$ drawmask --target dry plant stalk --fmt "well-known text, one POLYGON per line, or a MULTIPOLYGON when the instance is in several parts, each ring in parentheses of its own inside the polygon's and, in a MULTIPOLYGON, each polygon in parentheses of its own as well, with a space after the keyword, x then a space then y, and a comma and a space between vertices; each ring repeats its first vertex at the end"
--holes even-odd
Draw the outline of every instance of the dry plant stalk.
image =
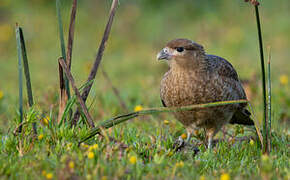
POLYGON ((81 97, 81 95, 76 86, 75 83, 74 79, 67 66, 63 58, 59 58, 59 62, 61 65, 65 73, 68 78, 68 80, 69 80, 74 91, 81 108, 86 117, 86 121, 88 125, 92 128, 95 127, 92 119, 85 104, 85 103, 81 97))
POLYGON ((73 0, 72 8, 71 12, 71 16, 69 28, 68 42, 67 51, 67 60, 66 62, 69 69, 70 71, 71 67, 72 52, 74 36, 75 26, 75 22, 77 6, 77 0, 73 0))
POLYGON ((63 70, 61 65, 58 61, 59 71, 59 79, 60 91, 59 106, 58 119, 58 123, 60 123, 65 109, 67 100, 68 100, 66 94, 65 96, 66 92, 65 83, 63 75, 63 70))
MULTIPOLYGON (((95 79, 96 74, 100 63, 105 49, 106 43, 108 39, 112 25, 116 11, 118 3, 118 0, 113 0, 110 11, 109 15, 109 19, 106 26, 101 43, 99 47, 97 55, 93 66, 90 72, 90 74, 87 80, 87 82, 89 82, 95 79)), ((85 102, 88 96, 91 89, 93 82, 86 87, 84 89, 82 96, 83 101, 85 102)), ((80 109, 78 108, 74 115, 71 126, 75 126, 80 116, 80 109)))

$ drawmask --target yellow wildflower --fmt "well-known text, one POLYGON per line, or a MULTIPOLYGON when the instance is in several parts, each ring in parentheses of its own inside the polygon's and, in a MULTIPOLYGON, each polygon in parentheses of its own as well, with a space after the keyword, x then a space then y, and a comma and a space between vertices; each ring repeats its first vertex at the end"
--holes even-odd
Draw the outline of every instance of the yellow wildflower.
POLYGON ((38 136, 38 140, 42 140, 44 136, 45 135, 41 134, 38 136))
POLYGON ((68 150, 71 150, 72 144, 73 143, 68 143, 66 146, 67 151, 68 150))
POLYGON ((82 143, 81 145, 83 148, 87 148, 90 147, 86 144, 82 143))
POLYGON ((220 177, 220 180, 230 180, 230 177, 228 173, 222 173, 220 177))
POLYGON ((135 112, 143 110, 143 107, 140 105, 136 105, 138 106, 135 106, 134 110, 135 112))
POLYGON ((45 175, 47 174, 45 170, 43 170, 42 173, 43 176, 47 176, 45 175))
POLYGON ((269 160, 269 156, 267 154, 263 154, 261 158, 263 162, 267 162, 269 160))
POLYGON ((53 174, 51 173, 47 173, 46 175, 46 179, 52 179, 53 178, 53 174))
POLYGON ((95 145, 90 146, 88 151, 90 151, 98 149, 98 144, 93 144, 95 145))
POLYGON ((70 161, 68 165, 70 169, 74 169, 75 165, 74 161, 70 161))
POLYGON ((136 156, 132 156, 129 158, 129 162, 132 164, 136 164, 137 160, 136 156))
POLYGON ((181 136, 182 139, 186 139, 187 138, 187 134, 183 133, 181 136))
POLYGON ((90 174, 89 173, 86 177, 87 180, 91 180, 92 179, 92 175, 90 174))
POLYGON ((253 146, 254 144, 254 142, 251 138, 250 143, 250 145, 253 146))
POLYGON ((91 159, 95 158, 94 157, 94 153, 93 152, 89 152, 88 154, 88 158, 91 159))
POLYGON ((103 176, 102 175, 101 180, 107 180, 108 179, 107 176, 103 176))
POLYGON ((174 154, 172 151, 171 151, 166 155, 170 157, 174 154))
POLYGON ((175 166, 180 168, 184 167, 184 165, 183 161, 181 161, 177 163, 176 164, 175 166))
POLYGON ((50 118, 47 116, 46 117, 42 119, 42 120, 44 124, 44 125, 48 125, 49 123, 50 118))
POLYGON ((0 101, 2 99, 4 95, 3 91, 0 90, 0 101))
POLYGON ((281 75, 279 79, 280 79, 280 83, 283 85, 287 85, 288 83, 288 76, 284 74, 282 75, 281 75))
POLYGON ((200 180, 205 180, 206 179, 204 175, 201 175, 199 179, 200 180))
POLYGON ((167 124, 168 126, 169 122, 168 120, 164 120, 163 122, 166 126, 167 124))

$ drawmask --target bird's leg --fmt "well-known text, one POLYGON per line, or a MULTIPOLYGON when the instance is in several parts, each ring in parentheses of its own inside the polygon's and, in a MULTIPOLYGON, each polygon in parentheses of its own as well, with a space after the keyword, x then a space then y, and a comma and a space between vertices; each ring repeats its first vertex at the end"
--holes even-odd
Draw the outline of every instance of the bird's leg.
POLYGON ((213 136, 209 136, 208 139, 208 149, 212 149, 212 146, 213 136))
POLYGON ((191 132, 189 131, 187 131, 187 136, 186 143, 190 143, 191 137, 191 132))
POLYGON ((213 138, 217 131, 216 129, 207 129, 206 134, 207 134, 208 142, 208 149, 212 149, 213 145, 213 138))
POLYGON ((187 136, 185 141, 182 137, 183 136, 179 136, 176 142, 175 143, 175 147, 179 149, 180 148, 184 147, 185 145, 190 143, 191 138, 191 134, 192 134, 190 130, 187 129, 187 136))

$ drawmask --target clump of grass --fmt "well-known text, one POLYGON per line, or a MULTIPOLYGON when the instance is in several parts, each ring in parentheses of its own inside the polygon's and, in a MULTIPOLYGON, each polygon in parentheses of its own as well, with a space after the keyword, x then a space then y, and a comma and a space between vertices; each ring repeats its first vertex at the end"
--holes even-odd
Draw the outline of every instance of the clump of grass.
POLYGON ((68 78, 74 91, 75 91, 76 96, 82 110, 85 115, 87 124, 92 128, 95 127, 93 121, 83 100, 81 97, 81 95, 76 86, 75 83, 74 79, 69 70, 69 69, 66 64, 64 60, 62 59, 64 58, 60 58, 59 61, 59 62, 64 70, 66 75, 68 78))

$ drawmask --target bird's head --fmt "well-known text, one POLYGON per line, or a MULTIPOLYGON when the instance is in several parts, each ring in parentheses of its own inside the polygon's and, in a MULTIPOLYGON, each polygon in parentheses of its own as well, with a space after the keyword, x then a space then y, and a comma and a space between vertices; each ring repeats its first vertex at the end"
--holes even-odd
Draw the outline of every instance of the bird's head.
POLYGON ((204 59, 205 54, 203 46, 202 46, 198 44, 193 41, 186 39, 176 39, 168 42, 165 48, 164 48, 158 53, 157 58, 159 60, 167 60, 169 65, 169 66, 178 65, 186 67, 196 64, 197 65, 200 61, 204 59))

